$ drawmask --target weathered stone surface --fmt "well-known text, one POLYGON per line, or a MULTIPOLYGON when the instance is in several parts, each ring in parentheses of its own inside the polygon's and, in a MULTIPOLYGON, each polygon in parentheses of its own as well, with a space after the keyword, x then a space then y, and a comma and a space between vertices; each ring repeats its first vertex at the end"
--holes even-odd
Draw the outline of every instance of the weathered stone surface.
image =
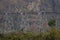
POLYGON ((44 31, 48 29, 46 28, 49 28, 48 24, 48 20, 53 19, 53 16, 56 20, 56 24, 57 28, 60 28, 59 25, 60 27, 60 20, 59 22, 60 18, 60 1, 58 0, 0 0, 0 32, 7 32, 16 31, 20 30, 27 31, 40 32, 41 30, 44 31))

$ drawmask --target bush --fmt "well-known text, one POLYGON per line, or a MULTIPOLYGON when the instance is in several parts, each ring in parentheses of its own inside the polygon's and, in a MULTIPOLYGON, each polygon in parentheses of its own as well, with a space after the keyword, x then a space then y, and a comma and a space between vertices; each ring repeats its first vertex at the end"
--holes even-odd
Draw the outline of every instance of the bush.
POLYGON ((52 19, 48 21, 48 25, 51 27, 55 26, 56 25, 56 21, 53 19, 52 19))
POLYGON ((0 40, 60 40, 60 30, 59 30, 55 28, 51 28, 47 31, 49 32, 42 32, 39 34, 38 35, 34 34, 31 32, 24 33, 24 34, 20 32, 15 34, 16 33, 6 34, 2 35, 4 34, 0 34, 0 40))

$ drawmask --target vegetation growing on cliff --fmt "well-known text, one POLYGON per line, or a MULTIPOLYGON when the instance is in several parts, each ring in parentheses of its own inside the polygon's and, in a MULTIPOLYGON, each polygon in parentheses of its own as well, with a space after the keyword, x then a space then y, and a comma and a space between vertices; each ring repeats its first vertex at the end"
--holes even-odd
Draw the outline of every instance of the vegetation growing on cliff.
POLYGON ((22 32, 11 33, 5 34, 0 34, 0 40, 60 40, 60 30, 59 30, 55 28, 51 28, 46 32, 42 32, 39 34, 35 34, 31 32, 24 33, 22 32))

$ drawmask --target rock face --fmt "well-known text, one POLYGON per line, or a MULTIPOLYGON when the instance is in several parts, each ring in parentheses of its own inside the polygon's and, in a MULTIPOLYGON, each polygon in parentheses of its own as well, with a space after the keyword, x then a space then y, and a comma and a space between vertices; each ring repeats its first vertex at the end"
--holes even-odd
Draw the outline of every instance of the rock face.
POLYGON ((25 31, 29 31, 38 32, 43 31, 48 29, 46 28, 49 28, 48 24, 48 20, 49 20, 54 17, 56 20, 56 25, 59 29, 60 27, 59 28, 60 24, 60 20, 59 22, 60 18, 60 0, 0 0, 0 32, 3 32, 1 33, 6 32, 10 32, 22 30, 25 31))
POLYGON ((30 9, 33 10, 41 10, 42 12, 42 10, 46 11, 50 11, 48 12, 53 11, 59 11, 60 9, 60 1, 58 0, 0 0, 0 10, 3 10, 3 12, 14 12, 23 11, 24 10, 25 11, 30 9))
POLYGON ((1 0, 0 3, 0 10, 3 10, 3 12, 17 12, 24 11, 28 11, 28 10, 33 8, 38 5, 36 5, 38 2, 38 0, 1 0), (30 5, 30 9, 29 7, 30 5))

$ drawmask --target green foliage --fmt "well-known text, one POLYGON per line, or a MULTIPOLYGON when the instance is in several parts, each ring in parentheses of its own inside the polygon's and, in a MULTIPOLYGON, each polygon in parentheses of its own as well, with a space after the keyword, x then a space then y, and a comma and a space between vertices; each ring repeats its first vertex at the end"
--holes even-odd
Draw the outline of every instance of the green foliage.
POLYGON ((56 25, 56 21, 53 19, 52 19, 48 21, 48 25, 51 27, 55 26, 56 25))
POLYGON ((60 30, 59 30, 55 28, 50 28, 48 31, 48 32, 41 33, 40 36, 41 40, 60 40, 60 30))
POLYGON ((55 28, 51 28, 47 31, 49 32, 42 32, 39 34, 35 34, 31 32, 24 33, 22 32, 15 33, 7 34, 3 34, 5 35, 1 34, 0 35, 0 40, 60 40, 60 30, 59 30, 55 28))

